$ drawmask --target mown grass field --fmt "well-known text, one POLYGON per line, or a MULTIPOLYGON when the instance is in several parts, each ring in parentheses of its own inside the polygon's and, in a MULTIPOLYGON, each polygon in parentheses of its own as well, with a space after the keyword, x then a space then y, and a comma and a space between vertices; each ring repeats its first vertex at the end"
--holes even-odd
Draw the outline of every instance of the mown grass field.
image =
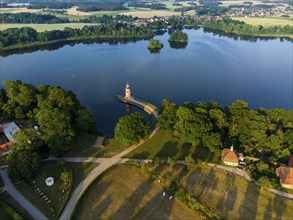
POLYGON ((157 134, 140 146, 125 156, 126 158, 145 159, 152 159, 158 157, 160 158, 175 157, 180 160, 184 160, 185 157, 192 153, 193 157, 201 159, 201 160, 216 163, 220 163, 220 153, 214 153, 210 152, 208 148, 202 147, 198 147, 182 142, 181 140, 170 135, 166 131, 160 130, 157 134))
POLYGON ((291 219, 293 215, 293 201, 276 195, 266 190, 262 190, 257 186, 236 175, 220 170, 207 167, 202 167, 192 172, 181 180, 182 184, 188 188, 195 196, 199 201, 208 206, 219 209, 223 214, 225 219, 291 219))
POLYGON ((104 175, 101 180, 93 184, 87 192, 78 207, 74 216, 74 219, 101 219, 180 219, 184 220, 191 219, 198 219, 196 213, 188 208, 183 204, 174 199, 170 200, 166 197, 161 196, 164 190, 162 186, 158 185, 155 180, 149 179, 148 174, 144 172, 139 168, 131 165, 120 165, 104 175))
POLYGON ((75 28, 81 28, 85 26, 86 25, 96 25, 98 24, 82 23, 73 23, 47 24, 7 24, 5 23, 0 25, 0 30, 2 31, 9 28, 17 28, 26 27, 30 27, 34 29, 39 32, 45 31, 58 30, 62 30, 66 27, 75 28))
POLYGON ((275 16, 277 17, 260 17, 246 18, 240 17, 242 18, 232 18, 234 19, 242 21, 248 24, 255 25, 261 25, 266 27, 273 26, 282 26, 289 25, 293 26, 293 16, 289 17, 285 17, 277 16, 279 17, 275 16))

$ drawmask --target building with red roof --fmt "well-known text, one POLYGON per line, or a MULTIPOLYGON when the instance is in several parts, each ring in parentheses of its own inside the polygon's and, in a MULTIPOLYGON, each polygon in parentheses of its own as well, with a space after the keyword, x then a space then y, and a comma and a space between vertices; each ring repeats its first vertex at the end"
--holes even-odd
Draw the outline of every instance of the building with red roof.
POLYGON ((288 166, 280 166, 280 167, 276 169, 276 173, 279 178, 280 178, 280 183, 283 188, 286 188, 293 189, 293 155, 290 155, 288 163, 288 166))
POLYGON ((222 160, 226 165, 231 166, 238 166, 239 164, 239 160, 244 161, 242 160, 244 159, 243 154, 235 152, 233 146, 230 147, 232 148, 224 148, 222 151, 222 160))

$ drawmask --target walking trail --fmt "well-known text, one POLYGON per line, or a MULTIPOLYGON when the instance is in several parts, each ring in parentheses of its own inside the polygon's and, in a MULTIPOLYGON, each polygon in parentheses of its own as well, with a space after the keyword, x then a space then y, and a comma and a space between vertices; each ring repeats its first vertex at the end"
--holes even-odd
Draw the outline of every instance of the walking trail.
POLYGON ((48 218, 44 215, 32 204, 20 193, 18 192, 12 183, 7 175, 6 171, 2 170, 0 170, 0 174, 3 180, 4 184, 4 188, 23 208, 27 210, 32 217, 38 220, 47 220, 48 218))

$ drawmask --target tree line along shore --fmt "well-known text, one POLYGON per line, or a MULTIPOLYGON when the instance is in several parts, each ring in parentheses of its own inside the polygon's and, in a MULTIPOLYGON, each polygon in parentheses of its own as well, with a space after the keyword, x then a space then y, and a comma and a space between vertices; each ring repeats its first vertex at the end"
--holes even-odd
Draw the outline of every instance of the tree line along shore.
MULTIPOLYGON (((157 31, 167 30, 172 33, 176 30, 181 30, 185 27, 202 27, 210 30, 221 31, 228 33, 233 33, 239 35, 273 37, 283 37, 292 38, 293 26, 276 26, 268 27, 248 25, 243 22, 226 18, 219 20, 205 20, 203 21, 191 16, 181 17, 172 16, 165 20, 160 18, 150 21, 142 21, 137 18, 134 18, 130 16, 121 16, 121 15, 114 17, 105 15, 99 18, 94 16, 89 18, 79 20, 85 23, 90 23, 90 26, 86 25, 81 28, 74 28, 66 27, 62 30, 57 30, 38 32, 34 29, 30 27, 12 28, 0 31, 0 50, 8 50, 47 44, 55 42, 74 40, 101 39, 103 40, 114 39, 149 39, 155 36, 157 31)), ((31 14, 33 15, 25 15, 21 14, 12 14, 8 16, 1 14, 3 21, 12 22, 19 22, 42 23, 46 24, 51 23, 60 22, 60 18, 54 16, 31 14)), ((63 23, 69 22, 63 19, 63 23)))

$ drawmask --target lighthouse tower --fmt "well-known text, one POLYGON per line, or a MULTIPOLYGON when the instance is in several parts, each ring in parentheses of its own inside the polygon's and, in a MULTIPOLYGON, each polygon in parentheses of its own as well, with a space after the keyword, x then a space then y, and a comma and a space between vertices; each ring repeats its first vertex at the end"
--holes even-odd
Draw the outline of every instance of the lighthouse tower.
POLYGON ((132 99, 131 95, 131 91, 128 81, 125 88, 125 98, 128 99, 132 99))

